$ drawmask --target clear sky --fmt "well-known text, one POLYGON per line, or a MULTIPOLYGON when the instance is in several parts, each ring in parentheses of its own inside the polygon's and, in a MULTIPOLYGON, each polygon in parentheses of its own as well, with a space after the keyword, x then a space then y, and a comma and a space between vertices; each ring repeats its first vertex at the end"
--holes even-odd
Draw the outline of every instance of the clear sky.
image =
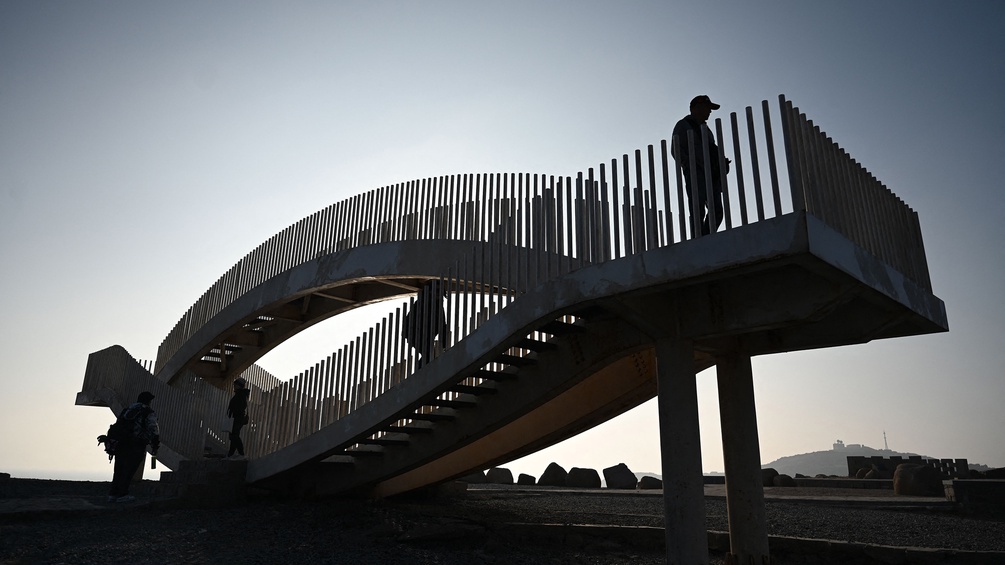
MULTIPOLYGON (((137 358, 154 359, 159 342, 200 294, 243 255, 284 227, 338 200, 377 187, 433 175, 474 172, 573 173, 667 137, 693 95, 705 93, 721 104, 720 117, 783 93, 920 215, 935 293, 947 303, 951 332, 834 349, 755 358, 754 373, 762 460, 829 448, 836 439, 882 448, 884 430, 893 449, 1005 467, 1005 287, 1003 165, 1005 158, 1005 4, 995 2, 888 1, 884 2, 585 2, 92 2, 10 1, 0 2, 0 471, 20 476, 108 479, 112 471, 95 440, 113 418, 107 409, 74 406, 89 353, 119 343, 137 358)), ((601 469, 624 461, 635 471, 660 472, 656 410, 652 402, 597 429, 507 467, 539 477, 548 462, 601 469)), ((331 337, 311 334, 272 353, 262 365, 287 379, 333 350, 331 337)), ((705 471, 722 470, 714 369, 698 375, 705 471)))

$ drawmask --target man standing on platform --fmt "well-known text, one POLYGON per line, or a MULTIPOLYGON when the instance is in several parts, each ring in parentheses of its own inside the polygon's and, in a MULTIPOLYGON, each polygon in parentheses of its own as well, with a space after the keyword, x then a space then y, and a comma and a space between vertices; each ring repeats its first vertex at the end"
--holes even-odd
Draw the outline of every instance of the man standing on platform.
MULTIPOLYGON (((712 111, 720 108, 719 104, 713 103, 707 95, 700 95, 693 98, 690 103, 690 114, 677 122, 673 131, 671 152, 678 165, 682 168, 689 201, 689 213, 691 229, 691 237, 695 237, 696 216, 695 211, 702 216, 700 222, 702 235, 708 235, 712 231, 709 213, 708 195, 710 187, 712 192, 712 204, 711 211, 715 219, 716 231, 723 220, 723 194, 724 190, 720 166, 719 150, 712 133, 706 123, 712 111), (711 174, 710 178, 706 178, 706 153, 711 174), (691 132, 693 145, 689 144, 688 133, 691 132), (690 168, 693 159, 695 169, 690 168)), ((724 162, 727 174, 731 161, 727 157, 724 162)))

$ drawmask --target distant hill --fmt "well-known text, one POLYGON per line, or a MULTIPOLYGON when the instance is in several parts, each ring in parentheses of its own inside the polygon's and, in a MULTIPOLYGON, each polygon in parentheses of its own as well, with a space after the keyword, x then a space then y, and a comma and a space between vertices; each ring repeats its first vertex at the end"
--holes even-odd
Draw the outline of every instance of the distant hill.
POLYGON ((898 452, 892 450, 876 449, 867 446, 855 444, 846 445, 836 444, 834 450, 820 451, 783 457, 769 463, 762 464, 763 468, 773 468, 780 473, 794 476, 798 473, 807 476, 812 477, 818 474, 832 475, 843 477, 848 476, 847 456, 874 456, 887 457, 898 456, 906 458, 918 454, 898 452))

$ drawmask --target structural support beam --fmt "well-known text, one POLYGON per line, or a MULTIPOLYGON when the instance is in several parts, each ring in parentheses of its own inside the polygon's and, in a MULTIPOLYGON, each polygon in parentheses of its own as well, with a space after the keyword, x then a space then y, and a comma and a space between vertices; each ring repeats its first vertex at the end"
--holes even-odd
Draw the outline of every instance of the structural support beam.
POLYGON ((708 564, 708 556, 703 477, 702 471, 696 381, 693 345, 689 340, 659 339, 656 344, 660 438, 663 484, 667 564, 708 564))
POLYGON ((722 441, 726 484, 727 507, 730 542, 730 563, 767 563, 769 554, 755 404, 750 356, 743 352, 737 351, 724 357, 717 363, 717 375, 722 441))

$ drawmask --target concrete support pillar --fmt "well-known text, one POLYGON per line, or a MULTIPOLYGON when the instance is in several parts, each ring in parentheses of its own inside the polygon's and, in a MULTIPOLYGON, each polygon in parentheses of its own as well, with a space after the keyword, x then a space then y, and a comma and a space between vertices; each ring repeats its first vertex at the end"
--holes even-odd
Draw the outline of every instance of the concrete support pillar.
POLYGON ((705 523, 705 509, 703 476, 702 472, 696 382, 692 342, 666 339, 656 342, 658 385, 658 401, 665 518, 666 554, 668 564, 708 564, 708 544, 705 523))
POLYGON ((750 356, 743 353, 735 353, 720 360, 717 364, 717 376, 725 476, 730 544, 730 563, 768 563, 769 550, 765 514, 762 476, 750 356))

